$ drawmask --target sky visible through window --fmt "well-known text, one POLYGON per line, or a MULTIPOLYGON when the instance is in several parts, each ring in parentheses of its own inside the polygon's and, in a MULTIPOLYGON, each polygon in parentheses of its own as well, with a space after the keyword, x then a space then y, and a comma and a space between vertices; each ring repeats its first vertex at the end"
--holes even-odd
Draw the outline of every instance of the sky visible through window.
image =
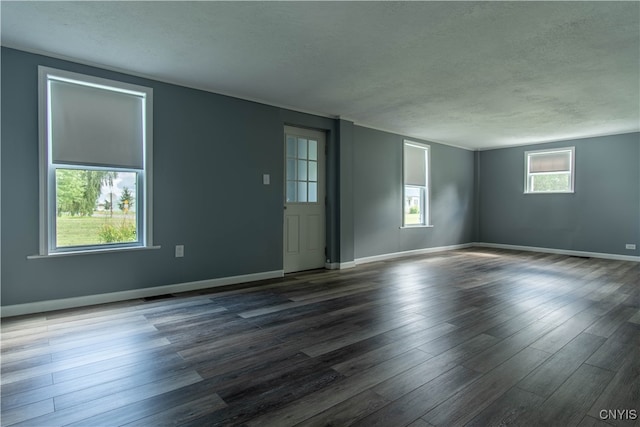
MULTIPOLYGON (((136 178, 135 174, 127 173, 119 173, 113 181, 113 187, 111 188, 107 185, 102 185, 100 195, 98 199, 98 204, 102 203, 106 200, 109 200, 109 193, 113 193, 113 200, 120 200, 125 188, 127 188, 133 195, 135 198, 136 182, 136 178)), ((130 210, 135 211, 135 203, 130 210)))

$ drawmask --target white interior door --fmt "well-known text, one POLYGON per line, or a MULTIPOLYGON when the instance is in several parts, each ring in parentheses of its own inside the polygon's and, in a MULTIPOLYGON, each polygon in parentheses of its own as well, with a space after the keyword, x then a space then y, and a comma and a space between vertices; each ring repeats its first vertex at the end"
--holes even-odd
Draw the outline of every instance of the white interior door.
POLYGON ((290 127, 286 126, 284 144, 285 160, 284 244, 284 273, 320 268, 324 267, 325 257, 325 133, 318 131, 290 127))

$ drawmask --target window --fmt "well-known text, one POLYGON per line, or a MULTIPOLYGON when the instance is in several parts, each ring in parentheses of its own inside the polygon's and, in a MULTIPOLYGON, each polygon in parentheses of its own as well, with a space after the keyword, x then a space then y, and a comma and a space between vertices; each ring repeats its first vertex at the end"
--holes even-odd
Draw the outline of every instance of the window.
POLYGON ((570 193, 574 192, 574 163, 575 147, 568 147, 559 149, 530 151, 525 152, 525 193, 570 193))
POLYGON ((44 67, 39 67, 40 91, 41 231, 40 254, 119 248, 151 245, 151 207, 152 89, 44 67))
POLYGON ((403 226, 407 227, 416 226, 424 226, 429 225, 430 221, 429 214, 430 204, 429 171, 430 167, 429 150, 429 146, 422 144, 409 141, 405 141, 403 149, 403 226))
POLYGON ((318 203, 318 142, 317 140, 286 134, 286 201, 289 203, 318 203))

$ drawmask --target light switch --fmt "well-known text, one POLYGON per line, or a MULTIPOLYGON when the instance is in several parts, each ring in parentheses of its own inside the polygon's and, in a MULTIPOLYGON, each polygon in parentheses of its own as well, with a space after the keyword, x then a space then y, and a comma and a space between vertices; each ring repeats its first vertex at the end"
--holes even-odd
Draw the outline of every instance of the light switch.
POLYGON ((270 175, 268 174, 263 174, 263 184, 266 185, 270 185, 270 175))

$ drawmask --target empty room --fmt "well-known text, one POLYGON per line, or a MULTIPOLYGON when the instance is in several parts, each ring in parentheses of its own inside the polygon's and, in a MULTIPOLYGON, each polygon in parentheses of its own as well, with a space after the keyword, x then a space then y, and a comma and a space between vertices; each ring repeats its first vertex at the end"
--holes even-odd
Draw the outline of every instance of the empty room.
POLYGON ((110 2, 1 1, 1 31, 0 426, 8 426, 504 426, 640 426, 640 2, 624 2, 110 2))

